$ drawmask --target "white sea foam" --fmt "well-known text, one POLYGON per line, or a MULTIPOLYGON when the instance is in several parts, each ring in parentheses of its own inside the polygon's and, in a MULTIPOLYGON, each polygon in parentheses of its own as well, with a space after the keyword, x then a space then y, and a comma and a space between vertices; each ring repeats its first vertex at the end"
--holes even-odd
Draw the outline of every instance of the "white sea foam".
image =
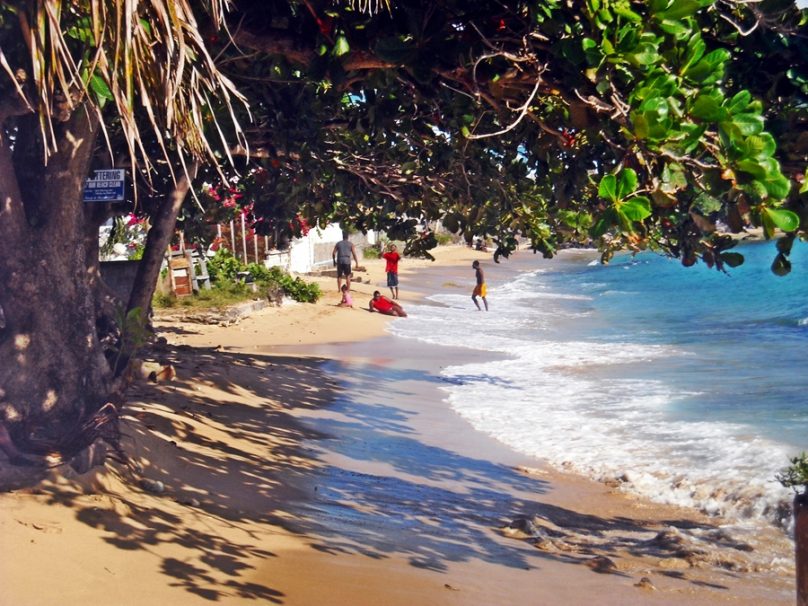
POLYGON ((519 280, 495 291, 491 313, 475 312, 468 296, 444 294, 431 298, 444 306, 412 306, 411 321, 394 323, 395 334, 435 344, 472 348, 508 354, 508 359, 446 367, 442 372, 450 405, 474 426, 524 454, 545 459, 555 466, 579 472, 601 481, 620 479, 622 488, 665 503, 687 506, 741 520, 763 519, 780 524, 786 523, 782 504, 792 496, 774 478, 789 453, 786 446, 758 437, 749 437, 749 428, 727 422, 685 421, 674 419, 669 410, 681 399, 699 395, 694 392, 673 391, 660 381, 621 378, 618 365, 653 364, 689 354, 669 346, 622 342, 610 343, 549 338, 559 322, 574 320, 576 312, 548 303, 560 299, 548 291, 527 290, 519 280))

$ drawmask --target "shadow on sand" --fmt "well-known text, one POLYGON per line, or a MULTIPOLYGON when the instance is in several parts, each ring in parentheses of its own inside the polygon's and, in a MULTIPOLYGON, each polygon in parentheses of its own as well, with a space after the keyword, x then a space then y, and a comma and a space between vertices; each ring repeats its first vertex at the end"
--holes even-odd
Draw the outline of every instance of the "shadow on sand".
MULTIPOLYGON (((277 589, 253 582, 255 561, 277 556, 264 548, 265 536, 243 532, 241 541, 224 540, 215 529, 262 522, 302 536, 313 547, 328 554, 359 553, 376 559, 402 555, 417 567, 444 572, 450 563, 477 559, 508 567, 535 568, 544 560, 580 561, 568 555, 542 552, 526 544, 504 539, 496 529, 518 516, 535 516, 574 532, 605 536, 610 532, 638 533, 649 529, 632 519, 595 517, 541 502, 549 484, 509 467, 423 442, 408 420, 415 412, 379 401, 396 394, 406 401, 408 382, 442 382, 436 374, 368 364, 348 367, 324 359, 251 355, 182 347, 167 354, 177 367, 179 379, 171 384, 135 386, 125 413, 124 431, 135 461, 149 461, 145 469, 117 468, 124 481, 137 484, 144 477, 163 484, 164 490, 147 492, 138 487, 123 507, 79 507, 74 495, 53 490, 51 499, 76 506, 79 521, 108 533, 106 540, 121 550, 145 550, 163 558, 159 567, 170 583, 213 602, 237 596, 281 604, 285 596, 277 589), (159 545, 181 547, 192 552, 190 559, 160 556, 159 545), (350 460, 361 462, 364 472, 351 469, 350 460), (330 464, 336 455, 350 464, 330 464)), ((617 540, 599 547, 600 554, 626 546, 617 540)))

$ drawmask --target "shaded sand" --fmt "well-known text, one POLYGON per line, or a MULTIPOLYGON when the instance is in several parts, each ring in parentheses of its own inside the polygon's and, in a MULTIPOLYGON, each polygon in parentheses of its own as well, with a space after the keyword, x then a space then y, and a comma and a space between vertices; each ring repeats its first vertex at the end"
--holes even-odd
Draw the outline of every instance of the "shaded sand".
MULTIPOLYGON (((632 499, 609 487, 549 469, 474 431, 441 401, 439 366, 476 356, 474 352, 431 347, 382 335, 388 318, 362 310, 337 308, 336 279, 322 280, 327 294, 318 304, 265 309, 229 328, 160 320, 157 328, 171 343, 155 355, 175 363, 178 378, 170 383, 136 383, 123 414, 127 464, 117 463, 75 479, 51 479, 35 490, 0 494, 0 605, 173 604, 403 605, 408 604, 793 604, 793 580, 761 565, 749 547, 721 533, 718 522, 692 512, 632 499)), ((440 250, 439 267, 458 263, 456 282, 420 261, 403 261, 402 295, 405 299, 437 285, 471 289, 470 258, 491 258, 458 246, 440 250)), ((382 262, 368 262, 354 293, 355 303, 365 305, 373 289, 384 283, 382 262)))

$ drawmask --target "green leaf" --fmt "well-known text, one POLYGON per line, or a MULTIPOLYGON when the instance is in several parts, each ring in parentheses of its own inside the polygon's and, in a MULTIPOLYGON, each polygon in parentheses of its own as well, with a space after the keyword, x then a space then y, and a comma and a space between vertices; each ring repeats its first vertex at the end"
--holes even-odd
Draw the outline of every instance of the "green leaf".
POLYGON ((598 192, 599 196, 613 202, 617 202, 617 197, 616 193, 617 189, 617 180, 614 174, 610 174, 603 177, 599 185, 598 192))
POLYGON ((637 196, 635 197, 624 201, 619 204, 619 212, 632 221, 641 221, 643 220, 652 214, 651 205, 649 199, 644 196, 637 196))
POLYGON ((764 125, 763 117, 759 114, 745 113, 742 113, 733 115, 731 121, 741 134, 745 136, 757 135, 763 131, 764 125))
POLYGON ((768 207, 764 209, 764 215, 768 217, 775 226, 785 232, 792 232, 798 229, 800 224, 799 216, 795 213, 791 211, 783 209, 773 209, 768 207))
POLYGON ((791 182, 788 178, 781 174, 770 174, 762 181, 765 187, 769 196, 774 199, 781 200, 785 199, 789 195, 791 188, 791 182))
POLYGON ((671 163, 665 165, 662 172, 662 185, 661 190, 666 193, 673 193, 679 190, 684 189, 687 185, 687 179, 685 175, 684 168, 679 163, 671 163))
POLYGON ((687 78, 702 85, 714 83, 723 78, 726 62, 730 59, 731 55, 726 49, 716 49, 705 56, 699 62, 685 70, 683 75, 687 78))
POLYGON ((663 31, 680 40, 691 34, 692 26, 689 20, 682 20, 662 19, 658 27, 663 31))
POLYGON ((636 65, 647 67, 658 62, 660 58, 655 46, 649 43, 643 43, 638 46, 636 51, 627 55, 627 58, 636 65))
POLYGON ((747 90, 743 90, 734 95, 727 107, 732 114, 743 112, 749 106, 751 99, 751 93, 747 90))
POLYGON ((759 135, 753 135, 748 137, 740 142, 738 149, 744 157, 762 159, 772 157, 776 149, 776 143, 772 135, 768 132, 764 132, 759 135))
POLYGON ((617 199, 622 199, 626 197, 637 189, 638 180, 636 172, 631 167, 620 171, 617 177, 616 195, 617 199))
POLYGON ((681 69, 682 72, 684 72, 700 60, 706 51, 706 45, 700 34, 696 31, 688 41, 686 50, 687 54, 686 59, 681 69))
POLYGON ((743 264, 744 258, 742 254, 735 252, 723 252, 719 256, 722 262, 732 268, 738 267, 743 264))
POLYGON ((778 253, 771 267, 771 271, 776 275, 782 277, 790 273, 792 267, 791 263, 783 253, 778 253))
POLYGON ((655 16, 659 19, 663 19, 676 20, 685 18, 693 15, 705 6, 712 4, 714 0, 674 0, 665 10, 657 12, 655 16))
POLYGON ((342 56, 350 52, 350 46, 344 34, 341 34, 337 37, 333 51, 333 54, 338 57, 342 56))
POLYGON ((623 5, 618 4, 613 7, 613 11, 618 15, 631 21, 635 23, 642 23, 642 17, 635 12, 629 9, 627 3, 623 5))
POLYGON ((738 161, 736 165, 739 170, 751 175, 756 178, 763 180, 771 176, 775 176, 780 173, 779 166, 776 160, 772 158, 750 158, 746 158, 738 161))
POLYGON ((615 224, 616 218, 614 211, 610 209, 601 215, 601 217, 593 226, 590 231, 590 236, 594 239, 600 238, 603 235, 615 224))
POLYGON ((700 94, 693 105, 691 113, 694 117, 711 121, 718 121, 725 120, 728 115, 727 110, 722 107, 723 95, 720 91, 714 89, 712 91, 700 94))
POLYGON ((720 200, 702 191, 695 199, 692 206, 706 216, 721 210, 722 204, 720 200))
POLYGON ((90 79, 89 84, 91 89, 95 94, 99 100, 103 100, 104 102, 112 100, 114 98, 112 93, 105 80, 97 74, 93 74, 90 79))

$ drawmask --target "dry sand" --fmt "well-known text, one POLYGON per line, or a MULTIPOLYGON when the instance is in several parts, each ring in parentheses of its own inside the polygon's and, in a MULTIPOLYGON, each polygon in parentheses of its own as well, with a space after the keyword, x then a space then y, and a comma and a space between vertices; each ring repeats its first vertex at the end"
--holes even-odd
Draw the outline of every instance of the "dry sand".
MULTIPOLYGON (((442 604, 793 604, 793 582, 788 574, 772 572, 742 545, 721 533, 720 520, 631 498, 611 487, 552 470, 474 431, 443 404, 436 378, 440 365, 474 354, 428 347, 383 336, 389 318, 360 309, 337 308, 336 279, 321 280, 326 294, 320 302, 264 309, 230 327, 210 326, 163 318, 156 325, 169 344, 159 355, 175 363, 177 378, 164 384, 136 383, 123 413, 127 464, 116 463, 73 479, 55 475, 36 489, 0 494, 0 606, 206 604, 366 605, 442 604), (696 535, 711 540, 694 544, 696 535)), ((469 259, 491 257, 459 246, 439 249, 438 266, 456 267, 457 287, 472 287, 469 259)), ((384 283, 383 262, 368 261, 354 292, 354 304, 364 306, 373 290, 384 283)), ((402 261, 403 303, 418 296, 419 272, 428 262, 402 261)))

